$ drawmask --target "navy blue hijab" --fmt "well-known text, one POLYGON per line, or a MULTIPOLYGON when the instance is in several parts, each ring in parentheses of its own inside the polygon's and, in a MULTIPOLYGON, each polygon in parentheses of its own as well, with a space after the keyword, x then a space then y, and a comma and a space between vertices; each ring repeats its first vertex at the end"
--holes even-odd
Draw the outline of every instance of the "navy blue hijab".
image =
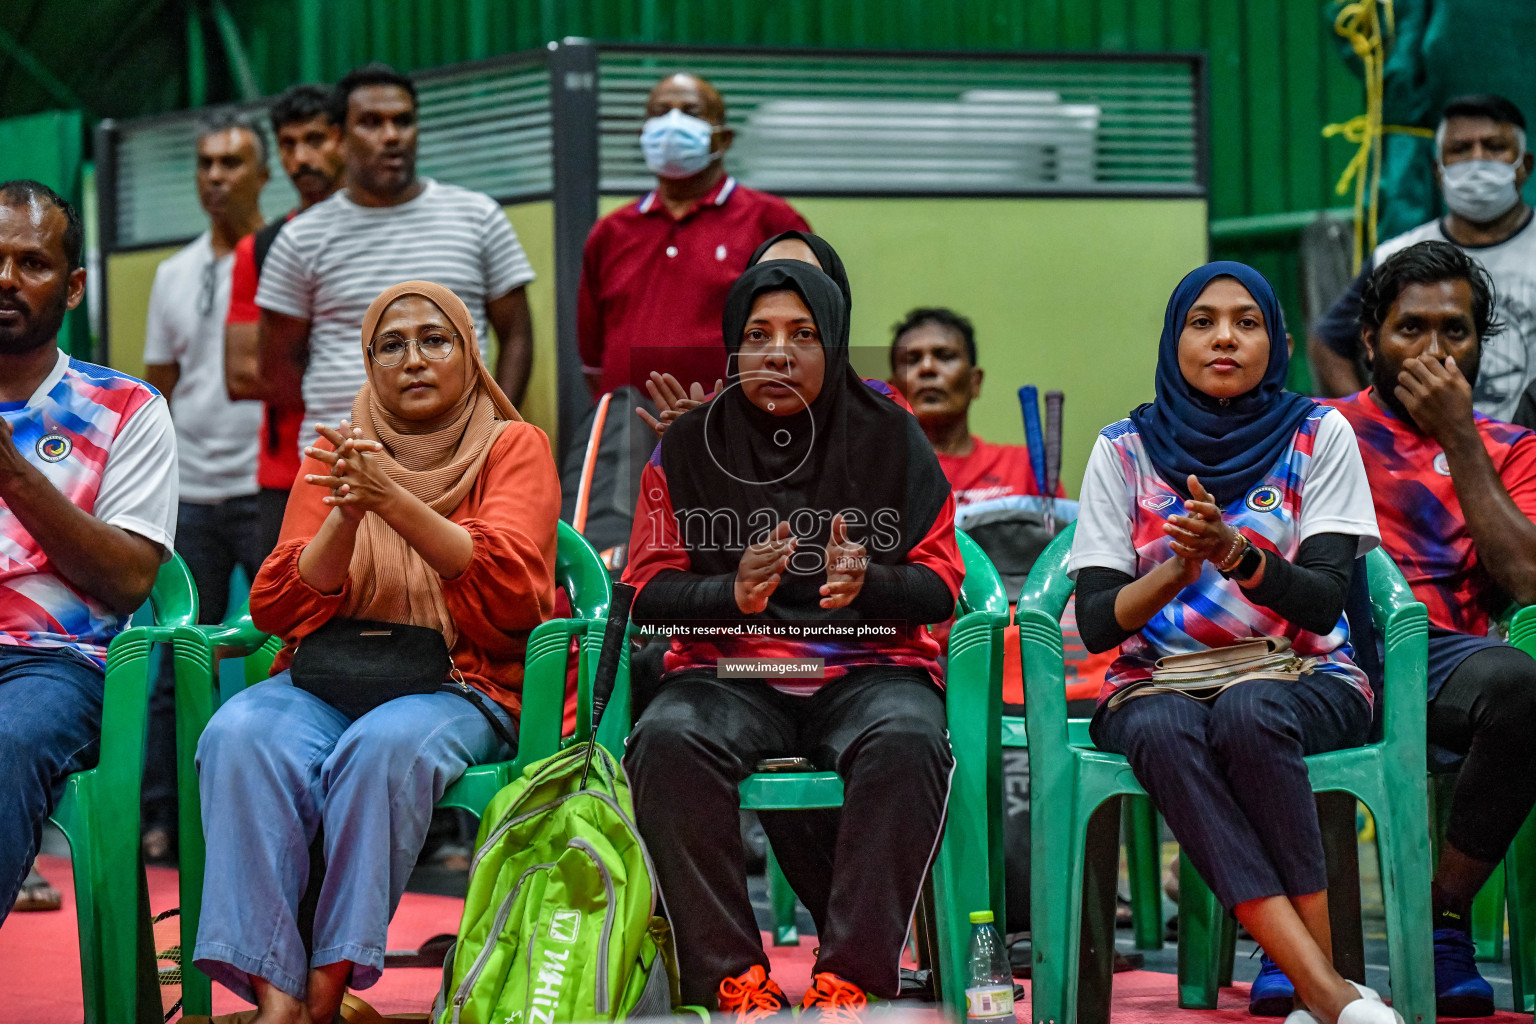
POLYGON ((1194 473, 1222 509, 1239 499, 1264 478, 1290 445, 1297 429, 1316 405, 1311 399, 1284 390, 1289 359, 1282 312, 1270 283, 1256 270, 1239 262, 1219 261, 1194 269, 1180 282, 1168 302, 1157 358, 1155 400, 1132 411, 1130 416, 1157 471, 1168 485, 1187 499, 1187 476, 1194 473), (1269 338, 1269 356, 1265 376, 1256 388, 1223 404, 1193 387, 1179 369, 1178 342, 1188 312, 1208 284, 1221 275, 1232 277, 1246 288, 1262 312, 1269 338))

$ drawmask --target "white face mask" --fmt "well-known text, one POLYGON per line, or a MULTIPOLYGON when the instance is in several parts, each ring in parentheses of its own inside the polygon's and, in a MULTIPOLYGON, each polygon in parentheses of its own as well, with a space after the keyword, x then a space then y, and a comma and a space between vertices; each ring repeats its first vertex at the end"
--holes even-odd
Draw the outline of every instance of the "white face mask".
POLYGON ((1442 190, 1447 206, 1456 214, 1475 224, 1484 224, 1496 220, 1514 206, 1520 198, 1516 183, 1516 166, 1523 157, 1523 148, 1513 164, 1497 160, 1470 160, 1441 166, 1442 190))
POLYGON ((648 119, 643 125, 640 140, 647 167, 658 176, 671 179, 686 178, 698 173, 722 155, 711 151, 712 137, 719 127, 675 108, 664 115, 648 119))

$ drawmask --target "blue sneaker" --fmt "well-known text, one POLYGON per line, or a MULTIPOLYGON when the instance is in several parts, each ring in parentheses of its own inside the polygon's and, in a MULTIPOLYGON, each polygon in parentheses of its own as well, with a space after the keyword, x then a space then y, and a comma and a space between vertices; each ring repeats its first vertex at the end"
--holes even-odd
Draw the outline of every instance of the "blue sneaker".
POLYGON ((1475 947, 1469 936, 1455 928, 1435 929, 1433 936, 1437 1016, 1463 1018, 1490 1016, 1495 1012, 1491 985, 1479 974, 1474 961, 1475 947))
POLYGON ((1279 967, 1266 953, 1261 956, 1260 969, 1250 989, 1249 1014, 1255 1016, 1285 1018, 1296 1008, 1294 986, 1279 967))

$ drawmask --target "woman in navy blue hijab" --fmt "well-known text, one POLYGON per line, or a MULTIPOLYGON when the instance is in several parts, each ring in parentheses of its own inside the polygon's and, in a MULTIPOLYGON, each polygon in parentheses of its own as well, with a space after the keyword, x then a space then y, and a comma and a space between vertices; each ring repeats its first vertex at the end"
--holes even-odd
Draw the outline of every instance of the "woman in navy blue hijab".
POLYGON ((1069 568, 1076 578, 1078 627, 1090 652, 1118 647, 1090 731, 1099 748, 1123 753, 1200 874, 1267 953, 1251 994, 1251 1011, 1306 1022, 1374 1024, 1401 1020, 1369 992, 1344 980, 1331 965, 1324 854, 1304 756, 1365 743, 1371 720, 1372 690, 1354 660, 1343 610, 1356 558, 1379 543, 1372 499, 1353 431, 1341 413, 1284 390, 1289 355, 1281 311, 1268 281, 1246 265, 1221 261, 1195 269, 1169 298, 1159 347, 1154 400, 1101 432, 1088 462, 1069 568), (1211 669, 1201 669, 1198 693, 1158 690, 1152 673, 1161 658, 1224 650, 1265 638, 1279 641, 1280 656, 1229 687, 1211 669))

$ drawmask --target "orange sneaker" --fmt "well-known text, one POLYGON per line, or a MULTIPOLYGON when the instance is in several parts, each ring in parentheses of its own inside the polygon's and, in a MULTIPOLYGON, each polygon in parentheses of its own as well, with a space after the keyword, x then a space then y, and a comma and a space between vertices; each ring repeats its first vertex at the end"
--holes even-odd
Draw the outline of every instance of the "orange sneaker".
POLYGON ((733 1014, 736 1024, 751 1024, 790 1010, 791 1005, 779 985, 769 977, 765 968, 756 964, 744 974, 724 979, 717 989, 718 1006, 722 1013, 733 1014))
POLYGON ((862 1024, 864 1010, 869 1002, 866 993, 858 986, 828 971, 813 975, 813 985, 806 993, 801 1005, 801 1021, 810 1024, 862 1024))

